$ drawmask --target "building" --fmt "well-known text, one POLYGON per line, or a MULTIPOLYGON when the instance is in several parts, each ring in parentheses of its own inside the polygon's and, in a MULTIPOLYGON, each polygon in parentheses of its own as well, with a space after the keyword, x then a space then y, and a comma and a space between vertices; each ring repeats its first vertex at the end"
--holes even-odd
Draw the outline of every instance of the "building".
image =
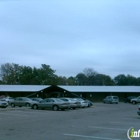
POLYGON ((52 97, 76 97, 76 96, 85 98, 90 100, 94 102, 98 101, 102 101, 103 99, 104 98, 109 95, 115 95, 119 97, 120 101, 123 101, 124 98, 130 96, 140 96, 140 86, 73 86, 49 85, 0 85, 0 96, 4 95, 7 96, 7 95, 13 97, 36 97, 38 96, 43 98, 52 97))

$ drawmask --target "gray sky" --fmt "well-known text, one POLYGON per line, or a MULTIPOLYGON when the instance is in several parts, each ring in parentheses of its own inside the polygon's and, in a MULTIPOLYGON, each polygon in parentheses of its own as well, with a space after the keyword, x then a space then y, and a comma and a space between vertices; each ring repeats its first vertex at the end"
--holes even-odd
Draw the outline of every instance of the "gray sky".
POLYGON ((45 64, 50 65, 52 69, 56 70, 56 74, 59 76, 76 76, 79 72, 83 72, 84 68, 92 68, 99 73, 105 74, 110 76, 113 78, 119 74, 132 75, 136 77, 140 77, 140 67, 139 63, 140 57, 140 0, 0 0, 0 53, 0 64, 11 63, 15 63, 21 65, 41 67, 41 64, 45 64))

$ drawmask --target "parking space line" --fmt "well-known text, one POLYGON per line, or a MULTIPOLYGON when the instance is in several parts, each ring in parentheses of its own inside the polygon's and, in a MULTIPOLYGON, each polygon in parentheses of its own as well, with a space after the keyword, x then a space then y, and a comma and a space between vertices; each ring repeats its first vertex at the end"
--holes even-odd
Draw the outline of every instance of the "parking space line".
POLYGON ((94 126, 96 127, 92 126, 88 126, 91 128, 104 129, 116 130, 119 131, 117 130, 123 131, 127 131, 128 129, 113 128, 103 127, 98 127, 94 126))
POLYGON ((109 140, 122 140, 120 139, 109 138, 101 137, 90 136, 84 135, 72 134, 64 133, 63 135, 67 136, 76 137, 87 138, 96 139, 109 140))
POLYGON ((32 112, 34 111, 31 112, 27 111, 25 111, 27 112, 23 111, 16 111, 16 112, 29 114, 45 114, 46 116, 47 112, 46 113, 37 111, 32 112))
POLYGON ((115 123, 119 124, 117 123, 125 124, 138 125, 140 124, 136 123, 131 123, 125 122, 127 123, 121 122, 109 122, 111 123, 115 123))
POLYGON ((125 120, 137 120, 139 118, 122 118, 125 120))
POLYGON ((29 115, 24 115, 14 114, 2 113, 0 113, 2 115, 7 115, 20 116, 24 116, 25 117, 29 115))

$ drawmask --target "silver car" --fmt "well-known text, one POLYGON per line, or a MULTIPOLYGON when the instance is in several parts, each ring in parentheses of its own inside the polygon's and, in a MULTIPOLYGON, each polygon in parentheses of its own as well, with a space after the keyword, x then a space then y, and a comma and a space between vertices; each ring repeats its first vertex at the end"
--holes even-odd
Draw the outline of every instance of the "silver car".
POLYGON ((129 101, 133 104, 135 104, 140 103, 140 96, 137 97, 130 100, 132 101, 129 101))
POLYGON ((5 108, 8 107, 8 102, 6 101, 1 101, 0 99, 0 106, 1 108, 5 108))
POLYGON ((81 107, 80 102, 77 101, 71 98, 70 98, 62 97, 64 98, 59 98, 62 100, 66 102, 70 103, 70 108, 75 109, 81 107))
POLYGON ((12 97, 5 97, 0 100, 2 101, 7 101, 9 104, 9 102, 14 100, 14 98, 12 97))
POLYGON ((119 100, 118 96, 107 96, 104 100, 103 98, 103 102, 106 103, 110 103, 110 104, 114 103, 118 104, 119 100))
POLYGON ((88 103, 84 100, 81 98, 74 98, 72 99, 78 102, 80 102, 81 108, 83 108, 88 107, 88 103))
POLYGON ((37 102, 30 99, 31 98, 23 97, 19 97, 15 98, 12 102, 11 100, 9 103, 11 106, 12 107, 18 106, 21 107, 23 106, 30 107, 31 103, 32 104, 37 102))
POLYGON ((47 98, 37 103, 34 103, 31 105, 32 109, 40 109, 38 108, 45 109, 54 109, 52 110, 56 111, 60 109, 62 110, 69 109, 70 108, 70 104, 66 102, 65 102, 62 100, 58 98, 47 98))
POLYGON ((44 99, 37 97, 33 97, 35 98, 30 98, 34 101, 35 101, 39 102, 44 99))

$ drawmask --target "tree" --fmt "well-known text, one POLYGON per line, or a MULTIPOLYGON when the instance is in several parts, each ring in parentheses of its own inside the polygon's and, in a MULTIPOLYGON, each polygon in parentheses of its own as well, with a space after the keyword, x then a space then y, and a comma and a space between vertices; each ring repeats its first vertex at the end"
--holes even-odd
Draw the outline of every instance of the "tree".
POLYGON ((128 74, 126 78, 127 78, 127 85, 136 85, 137 81, 136 77, 132 76, 128 74))
POLYGON ((72 77, 68 77, 67 82, 68 85, 76 85, 77 83, 76 82, 76 78, 71 76, 72 77))
POLYGON ((38 69, 38 75, 41 82, 41 85, 43 85, 47 84, 45 85, 49 84, 53 84, 53 78, 54 80, 57 76, 54 74, 55 72, 56 71, 50 68, 50 65, 43 64, 42 63, 41 68, 38 69))
POLYGON ((137 78, 131 75, 124 76, 126 75, 122 74, 121 74, 117 76, 113 79, 111 79, 111 77, 107 75, 102 74, 98 74, 94 69, 90 68, 85 68, 83 71, 83 72, 77 74, 76 77, 69 76, 71 77, 67 78, 64 76, 58 76, 54 73, 57 72, 51 68, 50 65, 43 64, 42 63, 40 68, 33 67, 33 68, 29 66, 21 66, 17 64, 13 63, 4 63, 6 64, 2 64, 0 68, 0 84, 20 84, 24 85, 28 84, 37 85, 140 85, 140 77, 137 78))
POLYGON ((95 80, 96 82, 96 77, 97 73, 94 69, 90 68, 85 68, 83 71, 86 77, 87 77, 86 80, 86 85, 95 85, 96 84, 95 80))
POLYGON ((38 69, 34 67, 35 68, 33 68, 29 66, 20 66, 17 64, 11 63, 13 64, 7 63, 6 64, 2 64, 0 70, 0 75, 2 79, 2 82, 5 84, 24 84, 22 85, 29 84, 39 84, 43 85, 48 84, 56 84, 56 81, 57 75, 55 75, 55 70, 51 69, 49 65, 43 64, 42 63, 41 68, 38 68, 38 69))
POLYGON ((60 85, 67 85, 67 78, 64 76, 60 76, 58 77, 57 78, 57 84, 60 85))
POLYGON ((84 73, 80 73, 76 75, 76 83, 79 85, 86 85, 87 81, 87 78, 84 73))
POLYGON ((138 86, 139 85, 140 87, 140 78, 139 76, 136 80, 136 85, 138 86))
POLYGON ((21 72, 19 76, 19 83, 23 85, 27 85, 25 84, 30 85, 35 83, 33 81, 34 77, 34 76, 32 67, 26 66, 21 66, 21 72))
POLYGON ((3 82, 4 81, 0 80, 0 84, 3 84, 3 82))
POLYGON ((121 75, 116 76, 114 79, 115 84, 118 85, 127 85, 127 77, 123 74, 119 74, 121 75))
POLYGON ((110 76, 102 74, 97 74, 96 76, 96 80, 95 85, 114 85, 114 83, 110 76))
POLYGON ((86 77, 94 76, 98 75, 97 74, 96 70, 95 72, 94 69, 90 68, 85 68, 83 71, 86 77))
POLYGON ((19 84, 19 75, 21 72, 21 67, 17 64, 11 63, 13 64, 7 63, 6 64, 2 64, 0 70, 1 71, 0 75, 4 84, 19 84))

